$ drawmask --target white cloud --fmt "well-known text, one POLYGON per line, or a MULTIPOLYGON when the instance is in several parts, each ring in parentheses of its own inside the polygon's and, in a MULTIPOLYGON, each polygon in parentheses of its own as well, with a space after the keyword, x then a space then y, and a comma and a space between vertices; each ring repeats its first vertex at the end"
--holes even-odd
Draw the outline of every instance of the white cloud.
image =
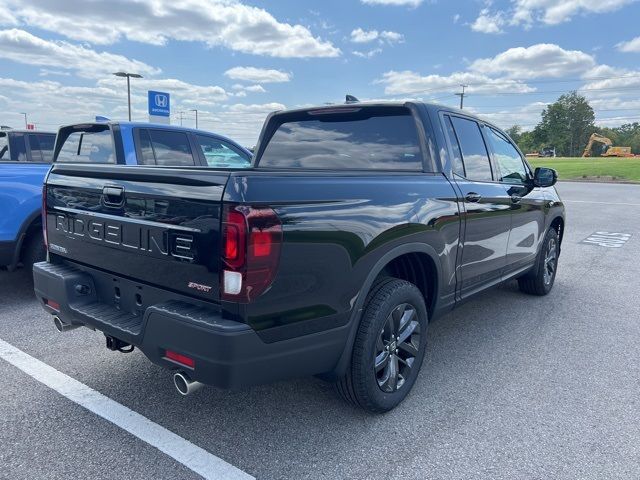
POLYGON ((548 103, 537 101, 520 107, 492 111, 487 108, 479 107, 464 107, 469 111, 480 116, 490 121, 500 127, 506 129, 514 125, 518 125, 522 127, 526 130, 531 130, 540 120, 542 110, 548 106, 548 103))
POLYGON ((377 48, 367 51, 358 51, 356 50, 352 51, 352 54, 361 58, 371 58, 381 53, 383 49, 377 48))
POLYGON ((503 74, 516 78, 560 77, 584 73, 595 66, 595 61, 592 56, 581 51, 563 49, 556 44, 537 44, 529 47, 517 47, 508 49, 492 58, 479 59, 470 64, 470 69, 477 72, 494 75, 503 74))
POLYGON ((506 23, 506 19, 504 13, 500 11, 491 14, 490 9, 486 8, 481 10, 479 15, 471 25, 471 29, 477 32, 494 34, 503 32, 503 27, 506 23))
POLYGON ((355 43, 367 43, 376 40, 379 35, 379 31, 375 30, 366 31, 361 28, 356 28, 351 33, 351 41, 355 43))
POLYGON ((361 0, 361 3, 371 5, 382 5, 399 6, 403 6, 416 7, 423 3, 423 0, 361 0))
POLYGON ((367 31, 360 28, 356 28, 351 33, 351 41, 355 43, 368 43, 377 40, 381 43, 386 43, 391 44, 396 43, 400 43, 404 41, 404 35, 393 31, 383 31, 373 30, 367 31))
MULTIPOLYGON (((0 124, 18 126, 24 121, 19 112, 29 112, 29 121, 35 123, 39 130, 56 130, 60 124, 93 121, 95 115, 104 115, 114 120, 125 120, 127 116, 127 105, 126 86, 116 78, 106 79, 91 87, 67 86, 57 81, 43 80, 30 82, 0 77, 0 92, 11 92, 11 95, 0 98, 0 124)), ((132 81, 132 111, 134 120, 147 121, 147 103, 146 89, 152 85, 155 89, 171 92, 173 113, 192 108, 198 108, 201 128, 225 134, 247 145, 254 145, 266 116, 271 111, 285 109, 284 105, 280 103, 222 105, 210 100, 223 101, 229 98, 227 93, 219 87, 198 86, 175 80, 146 81, 142 79, 132 81)), ((184 125, 193 125, 193 116, 185 114, 184 125)), ((177 122, 175 115, 171 121, 177 122)))
POLYGON ((514 4, 514 9, 512 17, 512 23, 517 25, 520 24, 530 25, 535 22, 540 21, 552 25, 562 23, 570 20, 573 16, 583 13, 603 13, 613 11, 632 3, 637 0, 511 0, 514 4))
POLYGON ((382 78, 375 82, 385 85, 385 95, 410 95, 440 92, 451 92, 452 96, 461 84, 469 85, 467 92, 472 93, 528 92, 536 90, 535 89, 518 80, 502 79, 496 79, 476 72, 457 72, 447 76, 433 74, 424 76, 412 71, 390 71, 383 74, 382 78))
POLYGON ((210 46, 222 46, 237 51, 259 55, 278 57, 335 57, 342 53, 332 43, 313 36, 309 29, 299 24, 293 25, 279 21, 264 9, 243 4, 236 0, 139 0, 135 2, 128 0, 95 0, 80 7, 77 2, 65 0, 0 0, 0 12, 12 11, 12 16, 4 21, 14 20, 22 24, 54 32, 75 40, 87 41, 96 44, 112 44, 124 38, 149 44, 162 45, 171 40, 202 42, 210 46))
POLYGON ((623 52, 627 52, 640 53, 640 35, 631 40, 619 43, 617 46, 618 50, 623 52))
POLYGON ((276 83, 289 82, 292 76, 290 73, 272 69, 267 69, 252 67, 233 67, 225 72, 224 75, 232 79, 256 83, 276 83))
MULTIPOLYGON (((177 110, 181 104, 195 108, 195 106, 211 106, 220 104, 228 99, 228 94, 223 87, 217 86, 196 85, 176 79, 134 79, 131 84, 133 93, 134 87, 137 92, 144 92, 144 94, 139 94, 142 101, 146 103, 147 99, 146 94, 146 90, 156 90, 169 92, 172 97, 172 109, 177 110)), ((106 87, 118 91, 123 89, 124 79, 116 77, 109 77, 97 81, 98 87, 106 87)))
POLYGON ((401 34, 397 32, 391 31, 382 31, 380 34, 380 39, 388 42, 389 43, 400 43, 404 41, 404 35, 401 34))
POLYGON ((137 60, 132 60, 120 55, 104 52, 98 52, 87 47, 67 42, 45 40, 19 29, 11 29, 7 30, 0 30, 0 57, 12 61, 25 64, 59 69, 72 70, 79 76, 87 78, 99 78, 120 70, 139 73, 145 75, 157 75, 160 70, 137 60))
POLYGON ((453 16, 453 23, 456 24, 457 24, 461 17, 461 15, 457 13, 453 16))

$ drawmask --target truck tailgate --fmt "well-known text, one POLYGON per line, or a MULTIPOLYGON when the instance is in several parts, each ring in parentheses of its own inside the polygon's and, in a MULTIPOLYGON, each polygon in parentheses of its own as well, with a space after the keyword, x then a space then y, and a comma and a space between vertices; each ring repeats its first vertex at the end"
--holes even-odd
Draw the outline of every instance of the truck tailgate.
POLYGON ((229 173, 191 169, 173 169, 117 166, 55 164, 46 182, 46 220, 49 253, 121 276, 211 301, 219 300, 220 238, 221 201, 229 173))

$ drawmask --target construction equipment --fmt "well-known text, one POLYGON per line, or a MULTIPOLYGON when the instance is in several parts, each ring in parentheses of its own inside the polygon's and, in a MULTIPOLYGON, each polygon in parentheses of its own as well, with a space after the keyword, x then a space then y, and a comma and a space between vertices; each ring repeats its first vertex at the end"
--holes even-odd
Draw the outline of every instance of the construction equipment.
POLYGON ((582 157, 590 157, 593 144, 595 142, 603 144, 604 148, 603 152, 600 156, 607 157, 632 157, 634 156, 631 151, 631 147, 613 146, 612 140, 604 136, 594 132, 590 137, 588 142, 583 152, 582 157))

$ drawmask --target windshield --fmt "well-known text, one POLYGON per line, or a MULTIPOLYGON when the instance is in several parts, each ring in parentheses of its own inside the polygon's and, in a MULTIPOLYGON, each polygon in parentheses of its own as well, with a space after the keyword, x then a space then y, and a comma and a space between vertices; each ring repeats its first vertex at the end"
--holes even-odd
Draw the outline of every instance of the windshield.
POLYGON ((422 168, 421 155, 416 125, 413 117, 408 109, 402 107, 380 109, 366 108, 343 112, 325 113, 297 113, 292 116, 283 115, 283 120, 270 139, 259 161, 260 167, 335 169, 347 169, 418 170, 422 168))

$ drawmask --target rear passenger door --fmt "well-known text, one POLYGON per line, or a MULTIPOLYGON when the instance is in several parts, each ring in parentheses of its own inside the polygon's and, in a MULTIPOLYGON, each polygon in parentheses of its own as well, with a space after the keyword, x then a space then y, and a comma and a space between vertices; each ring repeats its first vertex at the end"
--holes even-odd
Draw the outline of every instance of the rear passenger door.
POLYGON ((544 207, 545 201, 543 189, 533 186, 531 173, 520 153, 507 137, 497 130, 486 126, 485 131, 498 175, 498 179, 502 184, 511 200, 511 231, 508 244, 505 274, 515 271, 531 264, 535 259, 538 245, 544 235, 545 223, 544 207))
POLYGON ((444 115, 443 118, 452 153, 454 168, 454 179, 461 192, 464 209, 462 216, 464 223, 463 245, 461 259, 459 267, 461 284, 460 294, 462 298, 472 294, 490 284, 499 282, 506 263, 506 256, 511 220, 511 199, 503 185, 497 181, 497 175, 493 168, 481 129, 486 128, 473 119, 455 115, 444 115))

